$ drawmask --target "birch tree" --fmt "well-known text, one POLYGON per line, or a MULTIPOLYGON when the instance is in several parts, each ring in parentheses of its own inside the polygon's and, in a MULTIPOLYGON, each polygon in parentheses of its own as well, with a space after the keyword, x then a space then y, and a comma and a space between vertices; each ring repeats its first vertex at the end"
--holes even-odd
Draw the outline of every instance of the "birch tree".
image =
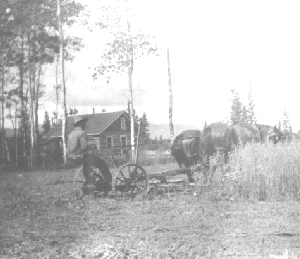
POLYGON ((168 76, 169 94, 169 125, 170 133, 171 143, 173 143, 174 139, 174 134, 173 117, 173 96, 172 85, 171 74, 170 59, 169 52, 169 48, 167 48, 167 56, 168 72, 168 76))
POLYGON ((147 54, 157 54, 157 47, 152 44, 153 37, 145 33, 138 28, 138 25, 133 23, 130 18, 134 10, 130 6, 130 1, 117 1, 113 3, 118 3, 121 5, 112 6, 108 6, 106 10, 109 15, 113 13, 116 14, 110 19, 103 19, 108 22, 105 27, 101 22, 101 26, 107 29, 112 37, 112 41, 107 44, 107 51, 102 55, 100 64, 95 69, 95 73, 93 74, 94 80, 103 74, 110 78, 113 73, 126 73, 128 80, 128 87, 130 95, 130 104, 131 132, 131 144, 132 158, 135 154, 135 136, 134 117, 133 86, 133 75, 135 63, 135 60, 147 54))
MULTIPOLYGON (((58 29, 56 11, 57 7, 55 2, 51 0, 3 0, 0 4, 0 10, 4 10, 8 6, 10 7, 13 20, 9 27, 5 25, 5 30, 11 33, 10 48, 5 56, 7 65, 11 71, 17 69, 18 72, 17 87, 16 87, 20 101, 20 130, 22 142, 21 150, 24 157, 30 157, 29 163, 32 167, 35 159, 35 150, 38 137, 38 111, 39 103, 38 101, 42 94, 42 86, 39 81, 42 75, 42 68, 47 64, 53 62, 54 55, 60 50, 56 48, 58 41, 57 33, 58 29), (27 129, 31 131, 29 135, 27 129)), ((75 22, 74 16, 77 16, 82 8, 82 6, 71 0, 65 0, 62 8, 66 14, 64 20, 69 25, 75 22)), ((0 25, 2 15, 0 13, 0 25)), ((4 50, 1 47, 0 51, 4 50)))

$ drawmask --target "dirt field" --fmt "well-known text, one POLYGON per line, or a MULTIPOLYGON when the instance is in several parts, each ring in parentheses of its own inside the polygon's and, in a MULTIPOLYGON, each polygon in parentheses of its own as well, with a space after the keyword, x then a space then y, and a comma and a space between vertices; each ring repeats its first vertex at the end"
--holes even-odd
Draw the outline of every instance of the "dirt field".
MULTIPOLYGON (((0 258, 250 258, 300 258, 300 205, 297 201, 280 203, 262 202, 238 201, 224 195, 218 195, 214 192, 200 192, 197 188, 191 192, 166 194, 162 196, 157 196, 150 200, 142 199, 132 201, 128 199, 94 199, 88 196, 82 200, 75 200, 74 192, 78 186, 73 182, 75 171, 71 170, 64 170, 57 172, 39 172, 4 174, 0 175, 0 258)), ((171 166, 146 168, 150 173, 159 170, 164 170, 171 166)))

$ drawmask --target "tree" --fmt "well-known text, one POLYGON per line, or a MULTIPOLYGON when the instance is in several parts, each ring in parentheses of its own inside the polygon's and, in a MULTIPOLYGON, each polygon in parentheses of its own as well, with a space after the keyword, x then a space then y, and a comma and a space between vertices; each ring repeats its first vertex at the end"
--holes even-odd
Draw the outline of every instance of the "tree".
POLYGON ((150 137, 149 128, 149 124, 148 122, 146 113, 143 113, 143 115, 141 119, 141 127, 144 131, 146 133, 145 138, 145 142, 147 143, 150 137))
MULTIPOLYGON (((43 85, 40 83, 40 79, 43 74, 43 66, 54 61, 54 57, 59 51, 58 45, 59 41, 57 33, 58 29, 56 16, 57 8, 55 1, 49 0, 2 0, 0 4, 0 10, 5 10, 8 6, 11 11, 10 18, 11 23, 2 23, 3 13, 0 13, 0 55, 5 62, 1 63, 8 68, 10 74, 15 74, 15 81, 13 86, 18 93, 20 117, 19 128, 22 146, 20 146, 22 155, 28 159, 30 165, 32 166, 35 161, 36 146, 38 138, 38 115, 39 99, 43 93, 42 89, 43 85), (5 40, 10 42, 8 45, 2 44, 5 40)), ((64 14, 64 22, 69 25, 75 22, 75 16, 77 16, 83 7, 71 0, 65 0, 62 6, 64 14)), ((67 49, 68 42, 63 46, 67 49)))
POLYGON ((136 28, 133 28, 131 18, 133 14, 133 10, 130 6, 130 1, 112 1, 111 6, 116 3, 117 7, 111 7, 111 12, 106 8, 106 13, 111 17, 108 17, 111 26, 106 27, 112 35, 113 40, 107 44, 108 48, 101 58, 101 63, 95 70, 93 77, 95 79, 100 75, 106 74, 109 78, 112 73, 127 73, 128 85, 130 96, 130 107, 129 112, 131 120, 131 142, 132 158, 134 155, 135 149, 134 144, 135 134, 134 125, 133 80, 133 75, 135 60, 146 54, 156 53, 156 47, 153 47, 150 42, 152 38, 150 35, 147 35, 136 28))
MULTIPOLYGON (((137 123, 139 119, 139 118, 138 114, 137 114, 135 109, 133 107, 133 112, 134 122, 137 123)), ((128 101, 127 112, 129 115, 130 113, 130 108, 131 110, 130 106, 131 107, 130 105, 130 101, 128 101)))
POLYGON ((170 63, 169 48, 167 48, 167 57, 168 71, 168 75, 169 93, 169 125, 170 133, 171 143, 173 143, 174 139, 174 133, 173 116, 173 98, 172 87, 171 72, 170 63))
POLYGON ((278 125, 278 129, 281 131, 282 130, 281 121, 279 119, 278 125))
POLYGON ((49 132, 51 126, 50 119, 49 115, 47 111, 45 111, 43 126, 43 133, 46 134, 49 132))
POLYGON ((248 97, 247 114, 247 121, 252 124, 254 124, 256 122, 255 109, 255 104, 253 99, 253 95, 251 86, 250 85, 248 93, 248 97))
POLYGON ((285 108, 283 114, 282 127, 282 131, 285 133, 287 133, 291 131, 291 125, 290 118, 289 114, 285 108))
POLYGON ((248 120, 248 111, 245 106, 246 105, 243 105, 241 117, 240 121, 243 122, 247 122, 248 120))
POLYGON ((243 112, 243 105, 241 101, 240 100, 239 93, 234 89, 232 89, 231 92, 233 96, 232 97, 231 102, 232 102, 231 106, 230 119, 233 125, 236 124, 241 121, 243 112))
POLYGON ((51 122, 51 126, 53 127, 58 125, 60 124, 62 120, 58 113, 55 111, 52 112, 52 117, 50 118, 51 122))
POLYGON ((68 115, 73 115, 78 114, 78 110, 75 108, 71 109, 73 108, 69 108, 69 112, 68 115))
POLYGON ((66 90, 65 77, 64 56, 64 42, 63 23, 61 9, 61 1, 57 0, 57 20, 59 33, 60 43, 60 52, 61 80, 63 94, 62 99, 62 107, 63 111, 62 122, 62 141, 63 151, 64 165, 67 165, 67 146, 66 142, 67 134, 67 128, 66 130, 67 124, 67 116, 66 95, 66 90))

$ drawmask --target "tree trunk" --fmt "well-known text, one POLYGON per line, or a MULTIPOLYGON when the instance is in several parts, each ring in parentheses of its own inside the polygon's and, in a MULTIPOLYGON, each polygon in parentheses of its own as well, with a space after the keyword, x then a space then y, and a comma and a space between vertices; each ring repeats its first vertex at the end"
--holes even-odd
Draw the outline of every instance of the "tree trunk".
POLYGON ((34 121, 35 123, 34 116, 34 99, 32 82, 31 63, 30 65, 31 57, 31 50, 30 37, 28 34, 28 44, 29 42, 28 49, 28 74, 28 82, 29 92, 30 104, 29 109, 30 119, 29 117, 30 125, 29 124, 30 132, 30 157, 29 161, 30 167, 33 167, 35 154, 34 156, 35 150, 35 136, 34 132, 35 130, 34 121))
POLYGON ((3 134, 5 126, 4 109, 4 86, 5 82, 4 71, 4 63, 2 66, 2 70, 1 87, 1 123, 2 121, 1 126, 1 130, 3 134))
POLYGON ((60 0, 57 0, 57 15, 59 31, 60 39, 60 52, 61 72, 61 81, 63 90, 62 101, 63 106, 62 127, 62 137, 64 164, 66 167, 67 163, 67 156, 66 135, 66 128, 67 118, 66 97, 66 87, 65 83, 64 66, 64 38, 62 24, 61 4, 60 0))
MULTIPOLYGON (((132 42, 131 42, 130 57, 127 58, 129 58, 128 77, 129 88, 130 96, 130 118, 131 124, 130 122, 131 128, 131 152, 132 154, 131 159, 133 160, 135 157, 135 124, 134 119, 133 100, 133 88, 132 83, 133 65, 133 49, 132 42)), ((131 29, 130 22, 128 22, 128 29, 130 40, 131 40, 131 29)))
POLYGON ((17 108, 15 111, 15 126, 14 131, 15 147, 15 166, 18 167, 18 141, 17 126, 16 128, 17 122, 17 108))
POLYGON ((171 143, 173 143, 174 139, 174 134, 173 117, 173 100, 172 87, 171 74, 170 63, 169 50, 169 46, 167 49, 167 55, 168 71, 168 75, 169 93, 169 125, 170 133, 171 143))
POLYGON ((39 62, 38 67, 38 75, 35 90, 36 88, 35 95, 35 127, 36 143, 37 145, 39 138, 39 129, 38 125, 39 119, 38 115, 39 101, 40 87, 40 83, 41 69, 42 65, 41 62, 39 62))
MULTIPOLYGON (((4 113, 4 85, 5 81, 4 74, 4 65, 2 61, 2 70, 1 87, 1 137, 0 144, 1 142, 4 146, 5 141, 4 128, 5 124, 4 113)), ((4 151, 4 147, 0 147, 1 153, 1 161, 4 162, 5 158, 4 151)))
POLYGON ((21 107, 21 111, 20 116, 21 114, 20 123, 20 127, 21 139, 22 143, 21 148, 22 155, 24 155, 23 153, 25 149, 25 143, 24 124, 24 118, 25 114, 24 109, 24 101, 23 94, 24 96, 23 89, 24 91, 23 87, 24 69, 24 42, 23 35, 22 33, 21 40, 21 62, 19 67, 20 85, 20 97, 21 107))

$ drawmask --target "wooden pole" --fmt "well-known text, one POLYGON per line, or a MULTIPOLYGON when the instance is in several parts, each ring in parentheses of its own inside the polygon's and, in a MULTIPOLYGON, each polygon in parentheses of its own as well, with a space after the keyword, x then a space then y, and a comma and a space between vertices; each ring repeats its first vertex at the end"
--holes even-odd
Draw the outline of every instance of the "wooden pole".
POLYGON ((66 138, 67 128, 66 130, 67 119, 66 98, 66 92, 64 64, 64 38, 62 24, 61 4, 61 0, 57 0, 57 14, 59 31, 60 41, 60 52, 61 78, 63 91, 62 98, 62 102, 63 108, 62 106, 63 111, 62 122, 62 137, 64 165, 67 165, 67 153, 66 138))
POLYGON ((169 46, 167 49, 167 57, 168 71, 168 75, 169 93, 169 126, 170 132, 171 144, 173 143, 174 139, 174 134, 173 117, 173 100, 172 87, 171 74, 170 61, 169 50, 169 46))

